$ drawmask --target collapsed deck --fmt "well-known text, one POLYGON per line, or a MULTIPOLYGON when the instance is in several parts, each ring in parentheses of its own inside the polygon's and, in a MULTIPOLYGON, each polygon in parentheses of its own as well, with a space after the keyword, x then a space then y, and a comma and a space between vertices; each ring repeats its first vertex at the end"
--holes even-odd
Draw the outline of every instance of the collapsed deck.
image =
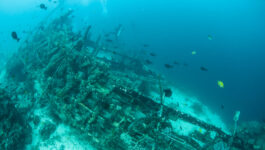
MULTIPOLYGON (((7 63, 7 75, 8 85, 6 89, 9 95, 17 95, 12 98, 13 103, 20 109, 25 109, 30 110, 28 116, 28 122, 32 122, 36 116, 34 109, 45 110, 55 123, 62 122, 76 129, 97 149, 185 149, 189 150, 194 149, 213 149, 217 142, 228 143, 232 137, 221 129, 189 114, 182 112, 176 108, 169 107, 164 103, 164 99, 163 87, 167 86, 167 81, 159 75, 144 65, 139 59, 130 57, 119 52, 112 48, 108 47, 101 42, 101 36, 96 41, 92 41, 89 37, 91 27, 89 27, 83 32, 75 33, 72 31, 71 20, 69 17, 71 11, 47 24, 42 25, 21 47, 16 55, 7 63), (170 121, 182 120, 206 130, 202 135, 198 130, 188 135, 180 135, 170 121), (154 98, 153 93, 160 96, 154 98)), ((240 139, 236 139, 229 143, 230 146, 242 148, 244 143, 244 147, 252 147, 240 139)), ((35 123, 34 128, 42 125, 38 123, 35 123)))

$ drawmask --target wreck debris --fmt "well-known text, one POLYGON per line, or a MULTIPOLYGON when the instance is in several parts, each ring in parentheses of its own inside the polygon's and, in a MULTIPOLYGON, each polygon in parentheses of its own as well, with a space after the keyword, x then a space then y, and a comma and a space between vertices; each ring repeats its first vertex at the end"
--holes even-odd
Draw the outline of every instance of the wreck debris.
MULTIPOLYGON (((162 86, 165 80, 154 72, 148 69, 136 58, 131 57, 115 52, 115 59, 108 59, 104 57, 98 57, 101 52, 105 55, 112 55, 113 53, 101 43, 101 37, 100 35, 94 43, 89 36, 91 26, 88 26, 82 37, 78 36, 83 34, 74 33, 71 26, 70 11, 58 18, 43 27, 41 31, 35 32, 26 44, 21 47, 18 53, 18 57, 14 56, 7 65, 9 84, 9 92, 13 95, 21 95, 26 97, 33 103, 25 108, 30 110, 28 115, 32 115, 32 122, 37 126, 42 126, 42 135, 44 141, 56 130, 54 123, 49 123, 45 126, 39 124, 33 109, 45 109, 55 122, 62 122, 76 129, 97 149, 185 149, 189 150, 194 149, 198 150, 213 147, 218 139, 227 143, 231 136, 220 128, 166 105, 164 98, 172 96, 172 91, 166 94, 162 86), (181 120, 206 130, 205 134, 194 132, 189 135, 182 135, 175 131, 171 121, 181 120), (24 75, 23 79, 17 76, 10 77, 10 73, 18 73, 16 70, 17 66, 23 66, 19 73, 24 75), (150 92, 156 93, 159 98, 158 102, 150 92), (10 85, 18 85, 18 90, 10 90, 16 89, 10 85), (215 137, 211 138, 209 133, 216 133, 215 137), (150 88, 145 92, 140 89, 150 88), (212 144, 208 141, 214 141, 212 144)), ((244 143, 244 146, 251 147, 241 138, 237 137, 230 146, 241 148, 239 143, 244 143)), ((18 103, 16 98, 13 98, 14 103, 18 103)))
POLYGON ((0 149, 24 149, 26 144, 30 144, 32 139, 31 134, 32 130, 27 121, 27 115, 23 112, 17 110, 15 106, 11 101, 11 99, 7 92, 4 89, 0 88, 0 122, 1 120, 0 129, 0 149))

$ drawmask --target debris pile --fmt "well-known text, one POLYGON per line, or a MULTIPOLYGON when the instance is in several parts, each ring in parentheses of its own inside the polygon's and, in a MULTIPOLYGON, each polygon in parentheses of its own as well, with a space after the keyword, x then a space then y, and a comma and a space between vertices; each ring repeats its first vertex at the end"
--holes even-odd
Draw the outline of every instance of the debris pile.
MULTIPOLYGON (((236 141, 239 137, 239 139, 243 139, 245 140, 247 144, 252 145, 252 149, 259 150, 264 150, 265 148, 265 123, 263 123, 255 121, 250 121, 252 122, 247 122, 241 123, 238 127, 238 132, 235 138, 236 141)), ((245 143, 240 143, 243 144, 245 143)))
POLYGON ((26 144, 30 144, 31 142, 31 127, 30 127, 28 122, 25 121, 26 116, 26 112, 22 112, 17 110, 12 102, 10 102, 10 98, 7 94, 5 90, 0 88, 0 123, 1 121, 0 128, 0 149, 24 149, 26 144))

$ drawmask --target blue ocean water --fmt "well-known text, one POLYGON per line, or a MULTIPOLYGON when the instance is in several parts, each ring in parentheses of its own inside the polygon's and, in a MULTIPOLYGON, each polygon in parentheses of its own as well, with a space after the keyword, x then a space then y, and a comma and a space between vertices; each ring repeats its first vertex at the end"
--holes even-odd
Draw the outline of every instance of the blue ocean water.
POLYGON ((0 29, 0 51, 7 54, 11 53, 17 50, 20 45, 9 36, 12 31, 16 31, 21 38, 26 38, 30 31, 54 9, 64 3, 65 7, 73 8, 74 12, 76 28, 82 28, 88 24, 92 24, 94 34, 103 34, 114 29, 121 23, 124 28, 120 38, 121 42, 129 50, 143 53, 143 50, 154 53, 158 56, 153 57, 148 55, 145 57, 153 62, 153 67, 167 78, 184 92, 190 95, 194 95, 204 103, 210 106, 211 109, 224 117, 228 121, 232 121, 234 111, 241 110, 241 120, 262 120, 265 116, 265 66, 265 0, 203 0, 199 1, 193 0, 169 0, 165 1, 157 0, 86 0, 75 1, 73 0, 59 1, 55 4, 46 0, 32 1, 0 0, 0 16, 1 20, 0 29), (164 64, 168 63, 173 65, 174 60, 181 65, 174 65, 174 68, 170 69, 165 68, 164 64), (48 6, 48 11, 41 10, 38 6, 41 2, 48 6), (224 88, 218 87, 217 83, 218 79, 224 82, 224 88), (206 72, 199 70, 203 66, 209 70, 206 72), (148 44, 150 47, 143 48, 142 44, 148 44), (191 55, 192 51, 196 51, 196 55, 191 55), (208 39, 209 34, 213 40, 208 39), (222 105, 225 109, 220 109, 222 105))

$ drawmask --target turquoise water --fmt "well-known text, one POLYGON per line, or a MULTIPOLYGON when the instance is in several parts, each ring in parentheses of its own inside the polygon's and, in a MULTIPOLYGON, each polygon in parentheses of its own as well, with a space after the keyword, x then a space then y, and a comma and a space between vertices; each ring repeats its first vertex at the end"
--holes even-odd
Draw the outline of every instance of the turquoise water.
POLYGON ((193 149, 256 149, 261 150, 265 149, 265 114, 265 0, 152 0, 0 0, 0 149, 56 149, 60 150, 85 149, 193 149))
POLYGON ((59 1, 55 3, 47 1, 33 1, 29 0, 24 2, 12 0, 13 1, 2 0, 0 3, 0 14, 1 22, 6 22, 0 24, 0 48, 2 53, 13 53, 20 45, 9 36, 14 29, 22 39, 27 37, 27 35, 36 25, 56 8, 63 4, 66 9, 68 7, 74 10, 75 21, 74 24, 77 29, 81 28, 88 24, 92 25, 94 34, 103 34, 116 28, 118 24, 122 24, 124 28, 120 38, 120 42, 131 50, 136 51, 144 50, 148 52, 156 53, 156 57, 145 56, 153 62, 153 67, 165 74, 167 78, 185 92, 197 97, 229 121, 235 110, 241 110, 243 120, 251 120, 256 119, 260 120, 264 118, 265 94, 265 66, 265 27, 265 2, 262 0, 214 0, 216 1, 204 0, 200 1, 192 0, 187 1, 181 0, 174 1, 172 0, 165 1, 129 0, 125 1, 117 0, 108 0, 59 1), (187 68, 182 65, 176 66, 172 69, 163 68, 165 63, 172 63, 175 61, 188 64, 187 68), (225 88, 222 89, 217 86, 217 79, 224 82, 225 88), (38 7, 39 3, 44 3, 49 9, 43 10, 38 7), (200 70, 201 65, 209 70, 205 72, 200 70), (149 47, 143 48, 142 44, 149 44, 149 47), (196 51, 197 55, 191 55, 191 51, 196 51), (209 34, 212 38, 212 40, 207 39, 209 34), (224 107, 223 111, 221 108, 222 104, 224 107))

